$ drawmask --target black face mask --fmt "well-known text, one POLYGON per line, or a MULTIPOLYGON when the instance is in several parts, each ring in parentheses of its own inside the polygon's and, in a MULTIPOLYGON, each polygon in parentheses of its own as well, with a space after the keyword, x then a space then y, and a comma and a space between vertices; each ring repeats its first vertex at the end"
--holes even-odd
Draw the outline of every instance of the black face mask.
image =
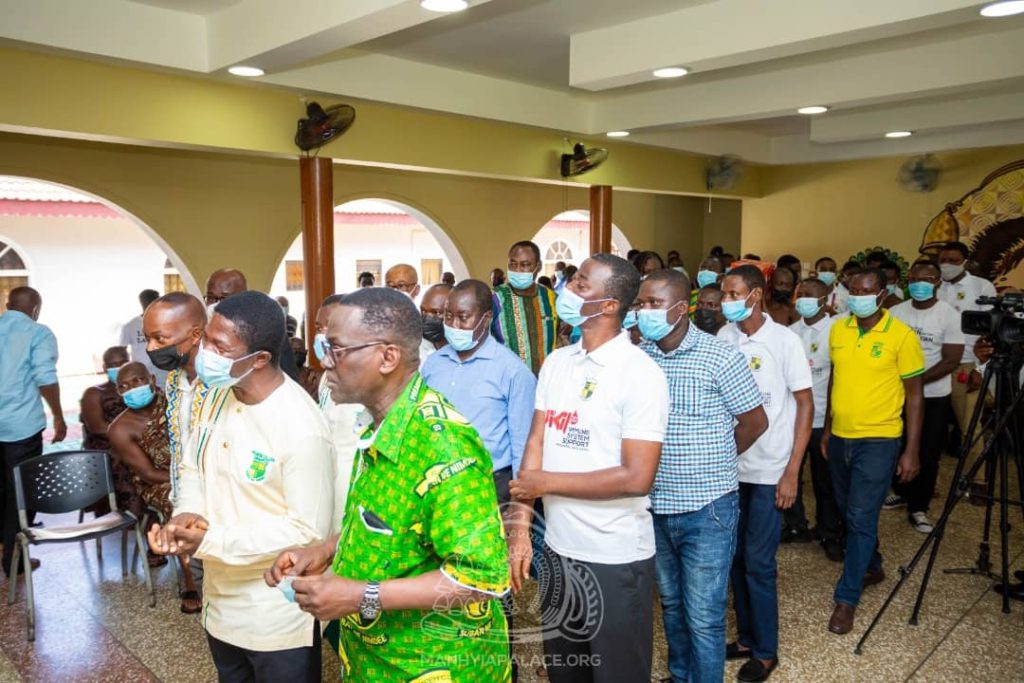
POLYGON ((151 351, 147 350, 147 354, 155 367, 161 370, 169 372, 183 367, 187 365, 192 347, 187 351, 183 353, 178 352, 177 345, 173 344, 151 351))
POLYGON ((422 314, 423 334, 423 338, 432 343, 439 343, 445 339, 443 319, 429 315, 422 314))
POLYGON ((719 321, 719 312, 708 309, 695 309, 693 316, 694 324, 701 330, 708 333, 712 333, 718 329, 721 325, 719 321))
POLYGON ((773 300, 779 303, 788 303, 791 301, 793 294, 793 290, 784 290, 774 289, 771 296, 773 300))
POLYGON ((300 369, 304 367, 306 362, 307 356, 307 351, 304 350, 299 352, 292 352, 295 357, 296 365, 300 369))

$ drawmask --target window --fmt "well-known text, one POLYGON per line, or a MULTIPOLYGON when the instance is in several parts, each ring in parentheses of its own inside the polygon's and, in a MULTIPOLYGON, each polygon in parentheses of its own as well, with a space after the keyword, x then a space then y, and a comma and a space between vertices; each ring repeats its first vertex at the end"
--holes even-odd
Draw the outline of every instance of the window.
POLYGON ((163 280, 164 294, 175 292, 183 292, 187 290, 179 272, 169 258, 165 262, 164 267, 163 280))
POLYGON ((355 270, 357 279, 360 274, 364 272, 370 272, 374 277, 374 282, 376 286, 385 286, 382 277, 382 260, 356 260, 356 266, 355 270))
POLYGON ((571 247, 564 240, 555 240, 545 251, 543 263, 543 274, 553 278, 555 271, 555 266, 558 261, 562 261, 568 264, 573 264, 573 253, 571 247))
POLYGON ((286 280, 286 291, 304 291, 304 262, 301 260, 288 260, 285 262, 286 280))
POLYGON ((421 259, 420 280, 422 285, 432 285, 440 282, 443 268, 443 259, 421 259))
POLYGON ((18 287, 29 285, 28 271, 23 259, 12 246, 0 240, 0 305, 5 305, 10 291, 18 287))

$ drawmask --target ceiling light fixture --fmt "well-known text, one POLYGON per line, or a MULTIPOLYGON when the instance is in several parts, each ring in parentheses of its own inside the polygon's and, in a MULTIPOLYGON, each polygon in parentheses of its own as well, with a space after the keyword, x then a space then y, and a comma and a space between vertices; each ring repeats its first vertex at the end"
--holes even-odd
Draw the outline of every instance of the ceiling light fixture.
POLYGON ((980 14, 985 17, 994 18, 1004 17, 1024 13, 1024 0, 1006 0, 999 2, 995 2, 985 6, 980 10, 980 14))
POLYGON ((257 67, 249 66, 239 65, 237 66, 233 66, 228 69, 228 72, 233 75, 243 77, 259 77, 265 75, 264 70, 257 67))
POLYGON ((626 137, 630 135, 629 131, 611 131, 606 133, 607 137, 615 138, 619 138, 626 137))
POLYGON ((461 11, 467 9, 468 5, 468 0, 420 0, 420 6, 429 11, 441 13, 449 13, 461 11))
POLYGON ((892 131, 886 133, 885 137, 890 139, 894 139, 910 137, 913 133, 910 131, 892 131))
POLYGON ((663 67, 665 68, 660 68, 653 71, 653 76, 660 78, 676 78, 684 76, 688 74, 689 70, 683 67, 663 67))
POLYGON ((815 115, 824 113, 829 111, 829 107, 821 105, 815 105, 813 106, 808 106, 802 107, 797 110, 798 113, 804 115, 815 115))

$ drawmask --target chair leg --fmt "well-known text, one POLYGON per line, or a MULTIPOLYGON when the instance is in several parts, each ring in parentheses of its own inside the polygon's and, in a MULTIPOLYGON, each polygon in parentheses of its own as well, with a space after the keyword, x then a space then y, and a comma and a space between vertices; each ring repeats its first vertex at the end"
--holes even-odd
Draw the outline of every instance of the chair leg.
MULTIPOLYGON (((133 554, 131 569, 133 575, 137 570, 139 557, 144 548, 146 551, 146 560, 148 563, 148 544, 145 545, 145 548, 137 542, 133 554)), ((148 510, 144 514, 141 521, 141 527, 143 531, 143 537, 145 537, 145 531, 148 527, 148 524, 150 517, 148 510)))
POLYGON ((85 509, 80 509, 79 511, 78 520, 78 524, 82 524, 84 520, 85 509))
POLYGON ((127 548, 128 530, 123 528, 121 535, 121 551, 122 573, 123 578, 127 577, 128 573, 128 552, 127 548))
POLYGON ((102 563, 102 537, 95 538, 97 560, 102 563))
POLYGON ((31 560, 29 552, 29 544, 26 538, 22 538, 21 543, 21 548, 23 553, 24 571, 26 595, 26 606, 28 639, 31 643, 35 638, 34 601, 31 560))
MULTIPOLYGON (((150 608, 155 607, 156 601, 155 590, 152 579, 151 570, 148 560, 143 562, 143 569, 147 590, 150 596, 150 608)), ((135 527, 137 547, 142 547, 143 538, 141 522, 137 522, 135 527)))
POLYGON ((14 604, 16 597, 17 576, 21 557, 21 536, 17 535, 15 539, 15 546, 12 555, 12 563, 10 572, 8 576, 9 587, 8 594, 8 605, 14 604))

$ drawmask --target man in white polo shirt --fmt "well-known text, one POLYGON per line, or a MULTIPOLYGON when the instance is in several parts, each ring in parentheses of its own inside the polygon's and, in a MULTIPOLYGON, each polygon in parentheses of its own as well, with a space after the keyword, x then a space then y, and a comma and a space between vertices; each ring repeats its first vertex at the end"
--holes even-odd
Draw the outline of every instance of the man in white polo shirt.
MULTIPOLYGON (((640 273, 623 258, 599 253, 586 260, 556 301, 559 318, 582 331, 581 342, 548 355, 540 373, 533 422, 518 478, 509 485, 513 497, 523 502, 543 497, 547 526, 541 591, 545 660, 551 683, 650 681, 653 650, 653 595, 655 587, 655 534, 647 496, 657 471, 668 418, 669 399, 667 381, 654 361, 631 343, 621 324, 639 289, 640 273)), ((532 550, 524 525, 530 521, 531 508, 523 504, 509 534, 513 587, 517 590, 528 575, 532 550)))
POLYGON ((895 480, 893 488, 896 495, 906 501, 909 522, 920 533, 930 533, 933 527, 927 516, 928 505, 935 491, 940 454, 944 445, 952 391, 951 375, 960 365, 964 350, 964 335, 961 329, 959 314, 945 302, 937 300, 936 293, 941 280, 939 266, 929 261, 921 261, 912 266, 909 275, 909 289, 911 300, 891 308, 891 314, 914 330, 921 344, 925 358, 925 372, 922 377, 924 400, 924 413, 919 450, 920 471, 917 477, 905 484, 895 480))
POLYGON ((738 635, 737 642, 727 645, 727 659, 749 658, 737 674, 740 681, 765 681, 778 665, 778 613, 776 552, 780 541, 782 511, 790 507, 796 498, 802 461, 811 433, 814 409, 811 372, 798 335, 761 312, 765 278, 757 267, 746 265, 733 269, 723 280, 722 313, 730 323, 719 331, 718 337, 734 345, 747 359, 749 367, 762 394, 769 423, 768 429, 739 459, 740 511, 732 578, 738 635))

